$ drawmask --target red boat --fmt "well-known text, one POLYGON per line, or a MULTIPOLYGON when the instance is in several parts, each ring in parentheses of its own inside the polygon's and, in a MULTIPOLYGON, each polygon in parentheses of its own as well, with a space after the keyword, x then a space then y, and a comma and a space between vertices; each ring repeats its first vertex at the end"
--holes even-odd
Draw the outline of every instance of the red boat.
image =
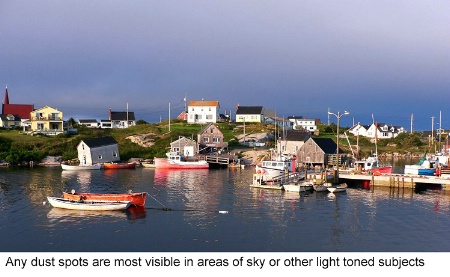
POLYGON ((135 169, 135 164, 133 163, 116 163, 110 162, 112 163, 104 163, 103 166, 104 169, 135 169))
POLYGON ((131 205, 138 206, 144 206, 145 204, 146 198, 148 194, 147 192, 133 192, 121 194, 117 194, 111 193, 112 194, 96 193, 85 193, 72 191, 71 193, 63 192, 63 198, 72 200, 77 201, 132 201, 131 205))
POLYGON ((359 160, 354 162, 354 166, 356 170, 375 175, 391 175, 392 173, 392 166, 388 165, 382 165, 379 161, 377 156, 376 154, 368 157, 367 159, 363 160, 359 160))

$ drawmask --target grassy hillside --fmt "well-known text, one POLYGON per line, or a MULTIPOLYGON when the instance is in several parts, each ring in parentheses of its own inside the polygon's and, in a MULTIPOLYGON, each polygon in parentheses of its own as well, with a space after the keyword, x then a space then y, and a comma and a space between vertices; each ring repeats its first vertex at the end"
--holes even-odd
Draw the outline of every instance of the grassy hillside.
MULTIPOLYGON (((47 156, 62 156, 64 160, 77 158, 77 146, 82 139, 106 136, 113 136, 118 141, 120 155, 123 160, 127 160, 131 158, 144 158, 163 157, 169 148, 171 142, 177 140, 181 135, 196 140, 197 134, 206 125, 190 124, 176 120, 169 123, 168 121, 156 124, 142 124, 126 129, 92 129, 78 126, 78 134, 70 135, 66 134, 57 136, 32 136, 23 134, 18 130, 0 130, 0 160, 16 163, 23 161, 38 161, 47 156), (142 147, 130 141, 127 137, 134 135, 145 135, 155 144, 150 147, 142 147)), ((378 153, 385 153, 397 152, 402 154, 412 152, 427 152, 427 143, 420 140, 420 134, 401 134, 397 139, 378 140, 378 153)), ((238 146, 236 136, 244 134, 244 124, 234 123, 221 123, 217 124, 231 148, 238 146)), ((349 135, 349 141, 351 145, 359 144, 362 156, 366 156, 375 149, 374 143, 364 138, 359 138, 349 135)), ((245 123, 245 134, 275 132, 274 126, 256 123, 245 123)), ((320 137, 329 137, 336 141, 336 125, 320 125, 320 137)), ((351 153, 347 138, 340 138, 340 148, 346 152, 351 153)), ((341 128, 340 135, 347 129, 341 128)))

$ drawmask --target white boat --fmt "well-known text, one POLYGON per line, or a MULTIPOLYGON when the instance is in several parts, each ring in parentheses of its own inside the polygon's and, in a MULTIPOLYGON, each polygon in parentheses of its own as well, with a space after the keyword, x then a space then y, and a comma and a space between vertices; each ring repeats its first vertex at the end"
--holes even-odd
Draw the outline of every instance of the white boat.
POLYGON ((334 185, 336 186, 327 187, 327 190, 332 193, 344 192, 346 191, 348 186, 347 185, 346 183, 341 183, 343 184, 334 185))
POLYGON ((178 169, 208 169, 209 167, 209 163, 205 160, 188 160, 182 155, 176 152, 170 152, 166 153, 167 158, 154 158, 154 162, 155 168, 178 169))
POLYGON ((262 161, 260 165, 255 168, 256 173, 260 177, 261 181, 271 181, 282 176, 292 173, 296 172, 296 156, 282 155, 272 160, 262 161))
POLYGON ((85 165, 75 165, 61 164, 62 169, 65 170, 77 171, 82 170, 95 170, 103 168, 101 164, 85 165))
POLYGON ((125 210, 129 208, 132 202, 133 201, 75 201, 62 198, 58 197, 47 197, 48 201, 53 207, 74 210, 106 211, 119 210, 125 210))
POLYGON ((311 181, 301 181, 299 182, 293 182, 288 184, 284 184, 282 188, 286 191, 293 192, 303 192, 308 191, 313 189, 313 185, 311 181))

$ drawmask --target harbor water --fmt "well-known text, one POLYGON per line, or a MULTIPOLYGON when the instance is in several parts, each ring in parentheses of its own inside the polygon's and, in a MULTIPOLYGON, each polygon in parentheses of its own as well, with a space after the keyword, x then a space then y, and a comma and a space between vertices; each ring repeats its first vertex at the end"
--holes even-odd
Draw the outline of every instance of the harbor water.
POLYGON ((237 169, 182 170, 163 170, 144 168, 121 170, 94 170, 74 172, 63 171, 58 167, 36 167, 32 168, 0 168, 0 251, 5 252, 160 252, 372 252, 446 252, 450 251, 450 241, 447 236, 450 225, 450 196, 448 191, 433 189, 418 191, 375 188, 350 187, 345 193, 293 193, 276 190, 266 190, 249 187, 255 168, 237 169), (65 210, 51 207, 46 200, 46 196, 58 196, 73 189, 86 192, 122 193, 131 190, 136 192, 145 191, 149 193, 145 208, 125 211, 94 212, 65 210))

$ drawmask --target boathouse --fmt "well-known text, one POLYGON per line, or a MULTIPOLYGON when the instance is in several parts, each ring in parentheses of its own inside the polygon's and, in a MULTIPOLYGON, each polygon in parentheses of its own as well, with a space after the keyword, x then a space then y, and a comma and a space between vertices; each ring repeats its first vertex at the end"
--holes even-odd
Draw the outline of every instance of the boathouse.
MULTIPOLYGON (((336 155, 336 151, 337 147, 336 143, 330 138, 313 138, 311 137, 301 146, 298 152, 297 157, 298 162, 307 165, 313 165, 311 166, 319 165, 323 167, 331 163, 336 155)), ((339 148, 339 154, 342 159, 345 153, 339 148)), ((344 162, 341 158, 340 160, 340 165, 344 162)))
POLYGON ((81 165, 91 165, 97 163, 104 163, 109 162, 120 161, 120 157, 119 153, 118 144, 114 138, 110 136, 95 138, 82 140, 77 146, 78 156, 81 165))

